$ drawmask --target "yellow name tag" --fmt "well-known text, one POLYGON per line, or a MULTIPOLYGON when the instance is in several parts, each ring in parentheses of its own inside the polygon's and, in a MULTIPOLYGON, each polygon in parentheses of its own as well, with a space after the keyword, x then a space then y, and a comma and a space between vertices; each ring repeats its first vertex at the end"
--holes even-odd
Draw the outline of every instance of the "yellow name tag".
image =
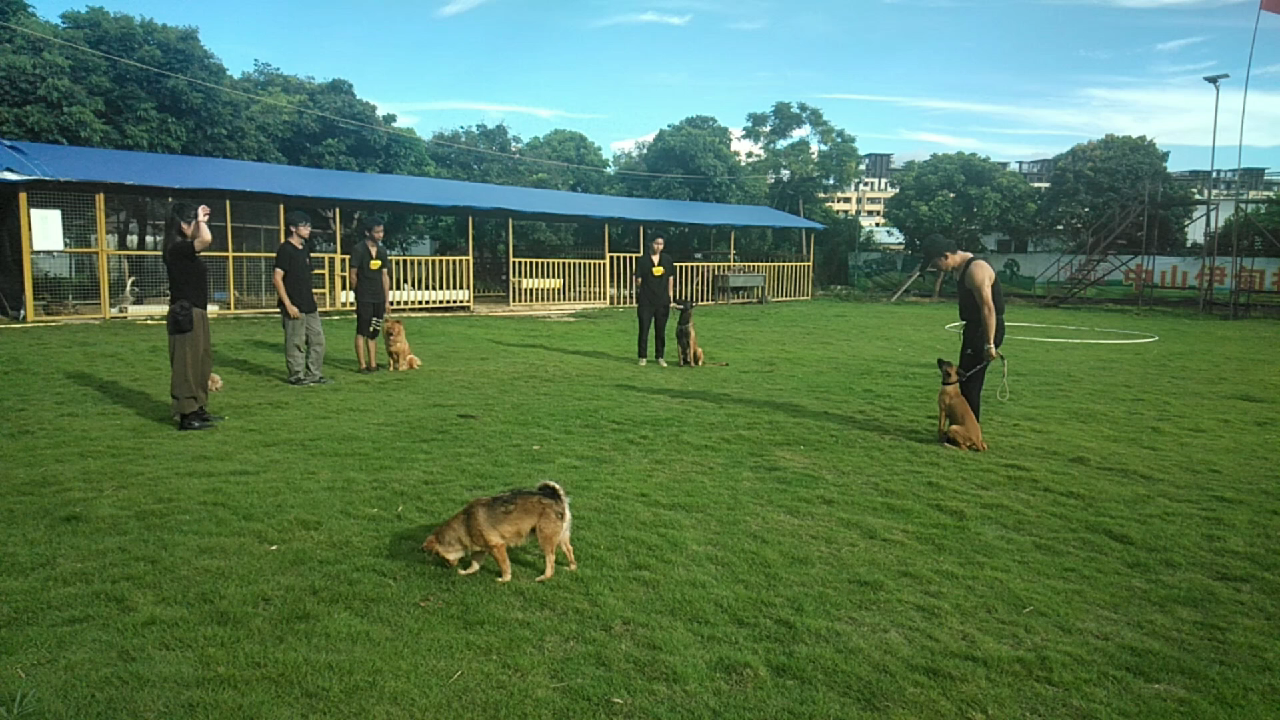
POLYGON ((376 270, 381 268, 382 264, 381 260, 377 259, 372 259, 369 266, 371 270, 376 270))
POLYGON ((662 276, 666 270, 662 266, 654 266, 651 273, 655 276, 662 276))

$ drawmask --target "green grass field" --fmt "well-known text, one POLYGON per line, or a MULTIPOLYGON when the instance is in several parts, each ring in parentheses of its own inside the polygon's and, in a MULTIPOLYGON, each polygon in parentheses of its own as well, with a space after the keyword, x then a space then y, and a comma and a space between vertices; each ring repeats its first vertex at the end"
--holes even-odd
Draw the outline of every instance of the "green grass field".
POLYGON ((649 718, 656 717, 1077 718, 1274 718, 1280 691, 1280 378, 1280 323, 1224 322, 1174 313, 1009 307, 1009 321, 1155 332, 1160 341, 1130 346, 1007 341, 1012 398, 1000 403, 990 374, 982 412, 989 454, 961 453, 935 444, 937 357, 957 358, 953 305, 823 302, 699 308, 698 330, 709 357, 731 366, 694 369, 634 365, 634 311, 597 311, 565 320, 481 317, 410 318, 409 337, 425 368, 408 374, 355 374, 351 318, 327 320, 329 387, 284 385, 280 325, 264 318, 214 321, 215 368, 227 383, 210 408, 229 417, 215 432, 177 433, 169 419, 164 326, 126 323, 0 330, 0 718, 649 718), (545 480, 554 478, 571 494, 578 569, 535 584, 542 562, 535 542, 513 552, 514 581, 500 586, 494 561, 465 578, 419 551, 428 531, 474 497, 545 480))

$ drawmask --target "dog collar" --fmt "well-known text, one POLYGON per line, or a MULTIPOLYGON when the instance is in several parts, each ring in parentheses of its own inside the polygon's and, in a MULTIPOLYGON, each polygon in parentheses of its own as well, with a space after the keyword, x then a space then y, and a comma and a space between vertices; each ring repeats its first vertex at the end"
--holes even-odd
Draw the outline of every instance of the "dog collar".
POLYGON ((960 380, 958 380, 954 382, 944 382, 943 381, 942 386, 947 386, 959 384, 960 380))

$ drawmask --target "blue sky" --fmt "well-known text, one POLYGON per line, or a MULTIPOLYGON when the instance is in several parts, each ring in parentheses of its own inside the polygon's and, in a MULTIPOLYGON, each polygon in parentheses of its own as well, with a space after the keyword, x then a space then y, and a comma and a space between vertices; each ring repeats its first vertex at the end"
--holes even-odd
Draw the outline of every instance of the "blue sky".
MULTIPOLYGON (((779 100, 804 101, 821 107, 829 119, 856 135, 863 152, 894 152, 900 159, 923 158, 934 152, 973 151, 1004 161, 1045 157, 1107 132, 1153 136, 1171 155, 1173 170, 1209 166, 1214 91, 1200 76, 1226 72, 1219 117, 1217 166, 1235 167, 1243 79, 1258 0, 581 0, 367 0, 359 2, 227 0, 200 5, 160 0, 97 0, 112 10, 200 28, 203 40, 236 74, 262 59, 295 74, 349 79, 357 92, 423 133, 465 124, 504 121, 526 139, 560 126, 580 130, 610 152, 692 114, 710 114, 732 128, 779 100)), ((1280 168, 1280 16, 1263 13, 1249 95, 1243 164, 1280 168)), ((41 0, 32 4, 47 19, 72 6, 65 1, 41 0)))

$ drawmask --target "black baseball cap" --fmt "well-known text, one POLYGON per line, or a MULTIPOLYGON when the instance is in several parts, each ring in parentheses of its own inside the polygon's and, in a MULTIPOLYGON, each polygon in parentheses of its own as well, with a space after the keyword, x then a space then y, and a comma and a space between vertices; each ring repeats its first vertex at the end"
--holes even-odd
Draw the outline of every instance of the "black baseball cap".
POLYGON ((958 246, 955 241, 946 238, 940 234, 934 233, 925 239, 921 244, 922 261, 921 268, 926 268, 932 265, 936 260, 949 253, 958 251, 958 246))

